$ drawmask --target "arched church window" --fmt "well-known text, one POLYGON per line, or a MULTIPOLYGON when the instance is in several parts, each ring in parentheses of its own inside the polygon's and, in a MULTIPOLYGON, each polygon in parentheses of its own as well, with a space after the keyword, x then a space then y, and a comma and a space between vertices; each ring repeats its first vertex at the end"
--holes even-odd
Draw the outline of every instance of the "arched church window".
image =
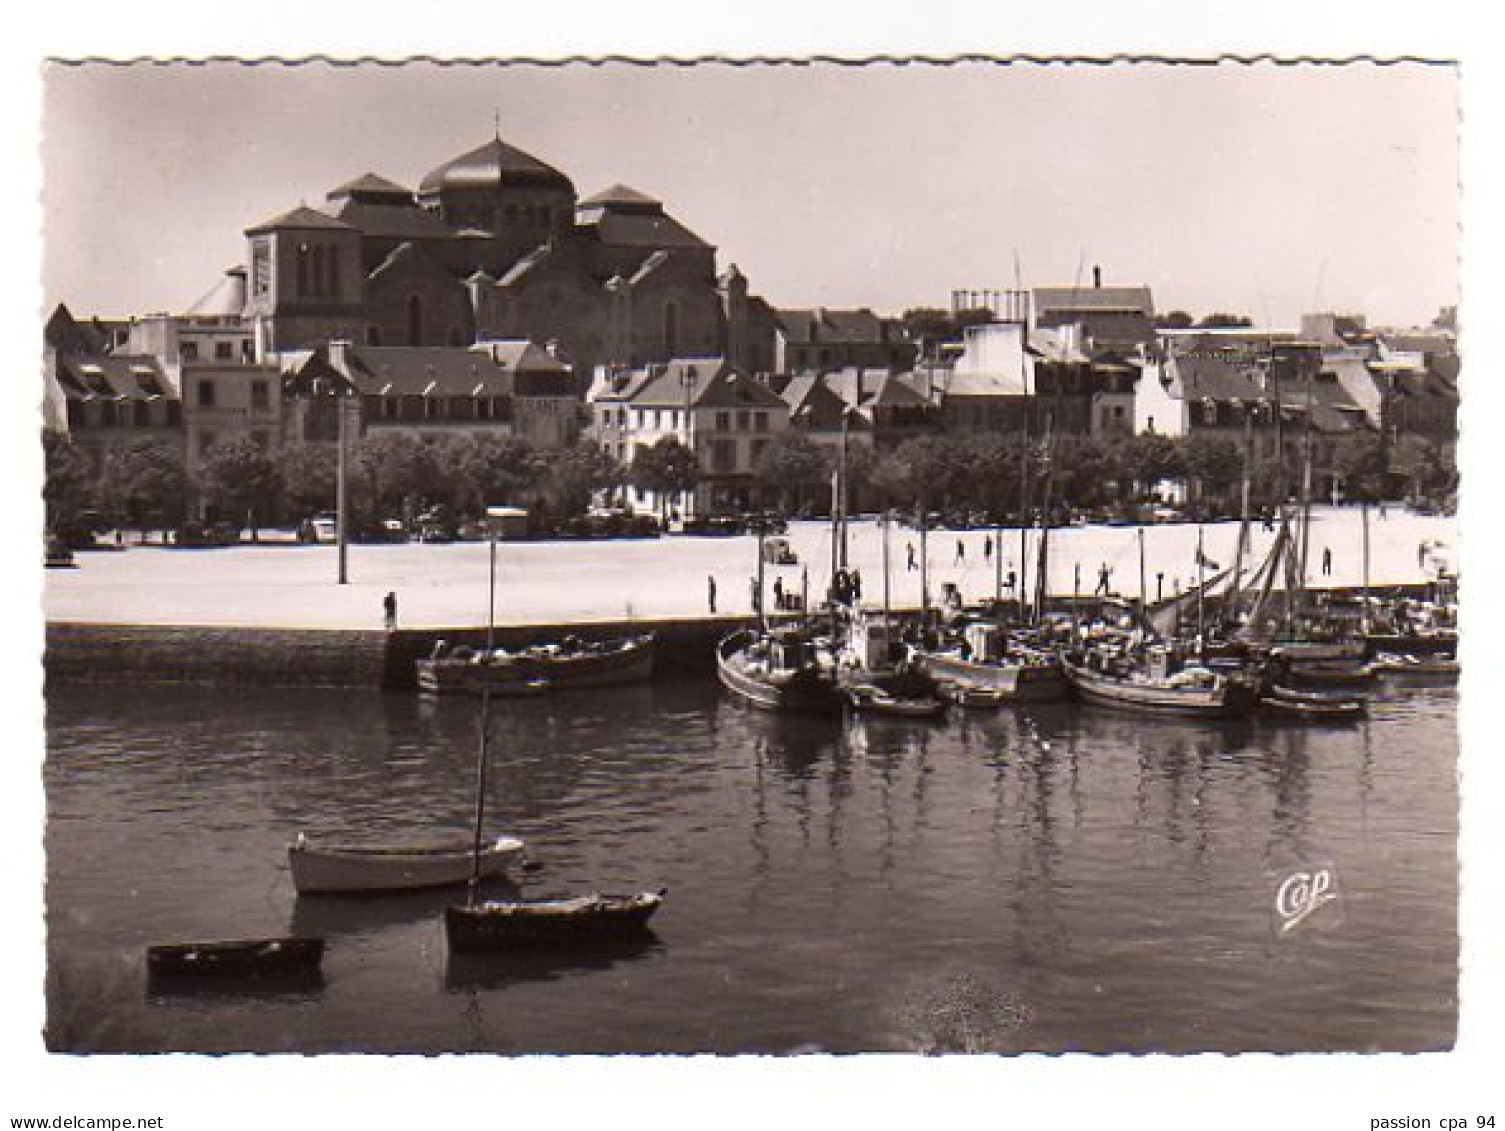
POLYGON ((407 337, 409 346, 418 346, 422 344, 423 332, 423 306, 421 297, 415 294, 409 297, 407 305, 407 337))
POLYGON ((312 251, 312 290, 315 295, 321 294, 324 289, 325 256, 323 247, 315 247, 312 251))
POLYGON ((328 289, 330 294, 336 296, 340 295, 340 257, 337 249, 331 247, 328 254, 328 289))
POLYGON ((297 247, 296 258, 296 288, 297 296, 301 298, 307 296, 310 292, 309 265, 309 248, 307 244, 301 244, 297 247))

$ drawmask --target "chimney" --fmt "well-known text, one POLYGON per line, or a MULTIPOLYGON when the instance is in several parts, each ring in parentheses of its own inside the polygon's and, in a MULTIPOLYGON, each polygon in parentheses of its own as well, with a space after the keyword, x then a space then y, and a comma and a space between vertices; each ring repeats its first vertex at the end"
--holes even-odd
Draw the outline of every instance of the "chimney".
POLYGON ((349 340, 336 338, 330 340, 327 344, 328 359, 331 366, 342 374, 348 377, 349 354, 350 344, 349 340))
POLYGON ((1093 266, 1093 285, 1095 289, 1101 288, 1102 282, 1102 271, 1101 266, 1093 266))
POLYGON ((560 341, 556 338, 549 338, 545 345, 545 349, 549 356, 553 358, 558 359, 560 355, 560 341))

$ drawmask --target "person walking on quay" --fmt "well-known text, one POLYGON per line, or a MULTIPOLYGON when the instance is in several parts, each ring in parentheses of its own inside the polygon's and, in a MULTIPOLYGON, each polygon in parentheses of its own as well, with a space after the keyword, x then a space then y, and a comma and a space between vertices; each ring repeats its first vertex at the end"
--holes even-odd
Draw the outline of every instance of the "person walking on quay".
POLYGON ((383 601, 384 618, 385 628, 390 631, 396 629, 397 617, 397 600, 395 592, 389 591, 383 601))
POLYGON ((915 549, 913 543, 906 543, 906 550, 907 559, 906 572, 917 570, 917 563, 915 549))
POLYGON ((757 576, 752 576, 749 581, 749 586, 752 611, 755 615, 761 613, 762 595, 757 576))
POLYGON ((954 561, 954 565, 957 564, 965 565, 965 545, 963 539, 958 538, 956 544, 956 549, 954 561))
POLYGON ((1424 569, 1426 564, 1429 548, 1429 541, 1423 540, 1418 544, 1417 557, 1418 567, 1424 569))
POLYGON ((717 591, 717 587, 715 579, 713 575, 708 575, 707 580, 707 596, 708 606, 710 614, 715 614, 717 611, 716 605, 717 591))
POLYGON ((776 578, 773 584, 772 590, 775 601, 775 610, 783 608, 785 595, 781 578, 776 578))
POLYGON ((1323 576, 1330 576, 1332 572, 1332 550, 1328 547, 1324 547, 1322 558, 1322 572, 1323 576))
POLYGON ((1007 572, 1004 587, 1012 593, 1016 587, 1017 581, 1017 576, 1014 568, 1011 565, 1007 572))
POLYGON ((993 544, 991 536, 985 536, 983 547, 984 559, 985 563, 991 562, 993 548, 993 544))
POLYGON ((850 581, 852 597, 855 602, 860 602, 862 595, 862 583, 859 569, 854 568, 851 572, 850 581))
POLYGON ((1098 572, 1098 580, 1094 595, 1108 596, 1110 592, 1109 587, 1109 582, 1111 575, 1111 569, 1105 562, 1100 565, 1098 572))

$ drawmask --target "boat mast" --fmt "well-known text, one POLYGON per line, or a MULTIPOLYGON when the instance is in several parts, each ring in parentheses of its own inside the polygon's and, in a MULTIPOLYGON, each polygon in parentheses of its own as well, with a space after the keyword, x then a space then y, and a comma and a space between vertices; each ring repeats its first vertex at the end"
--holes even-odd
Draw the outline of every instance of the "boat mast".
POLYGON ((1144 527, 1140 525, 1137 529, 1139 576, 1139 608, 1140 618, 1142 622, 1148 623, 1146 579, 1144 527))
POLYGON ((1245 408, 1244 446, 1240 500, 1240 522, 1229 589, 1220 616, 1222 623, 1227 625, 1236 624, 1241 594, 1243 563, 1249 547, 1251 528, 1251 490, 1253 447, 1253 408, 1245 408))
POLYGON ((1039 624, 1047 598, 1049 513, 1053 471, 1053 414, 1047 412, 1042 446, 1045 469, 1042 486, 1041 499, 1040 537, 1038 552, 1034 608, 1032 623, 1039 624))
POLYGON ((467 905, 475 906, 480 875, 480 862, 482 849, 487 775, 489 729, 489 705, 490 687, 483 685, 480 718, 480 731, 476 773, 476 794, 475 798, 471 873, 467 884, 467 905))
MULTIPOLYGON (((765 544, 766 524, 759 518, 755 523, 757 539, 757 559, 756 582, 757 588, 755 612, 757 616, 760 630, 766 631, 768 623, 766 611, 765 564, 765 544)), ((834 599, 833 601, 833 626, 834 624, 834 599)))
POLYGON ((1370 537, 1368 500, 1364 499, 1361 504, 1362 553, 1361 632, 1367 634, 1370 630, 1370 537))
POLYGON ((1021 348, 1020 357, 1021 379, 1024 392, 1020 442, 1020 489, 1019 518, 1020 564, 1017 593, 1020 605, 1019 620, 1021 625, 1028 622, 1027 580, 1028 570, 1028 540, 1031 462, 1029 449, 1030 439, 1030 412, 1032 405, 1026 354, 1024 342, 1024 324, 1021 320, 1021 348))
POLYGON ((885 632, 885 640, 891 629, 890 556, 890 544, 889 531, 891 512, 885 508, 881 521, 883 576, 883 609, 885 632))
POLYGON ((1197 639, 1199 653, 1202 649, 1205 639, 1204 590, 1205 583, 1204 576, 1206 558, 1204 553, 1203 528, 1199 522, 1197 534, 1196 563, 1197 567, 1197 595, 1196 599, 1197 619, 1197 639))

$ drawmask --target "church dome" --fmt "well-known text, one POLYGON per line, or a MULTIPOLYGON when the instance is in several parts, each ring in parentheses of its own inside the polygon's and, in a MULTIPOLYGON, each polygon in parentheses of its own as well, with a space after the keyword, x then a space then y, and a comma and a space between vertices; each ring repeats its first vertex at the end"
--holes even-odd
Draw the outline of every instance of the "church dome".
POLYGON ((574 185, 564 173, 496 137, 483 145, 447 162, 428 173, 421 182, 419 193, 426 195, 435 194, 450 189, 498 189, 504 186, 521 186, 559 188, 574 194, 574 185))

